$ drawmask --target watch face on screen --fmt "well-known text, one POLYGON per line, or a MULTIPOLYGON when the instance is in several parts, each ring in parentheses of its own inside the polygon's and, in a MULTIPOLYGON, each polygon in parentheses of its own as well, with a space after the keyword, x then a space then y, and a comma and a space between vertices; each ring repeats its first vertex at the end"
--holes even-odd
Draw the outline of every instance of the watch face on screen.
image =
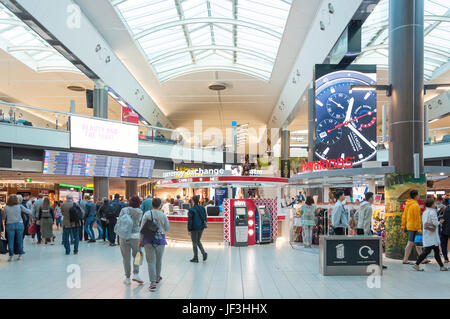
POLYGON ((354 166, 375 157, 377 148, 376 135, 376 90, 352 90, 352 86, 375 85, 376 73, 368 74, 350 70, 343 70, 326 74, 316 80, 315 103, 315 159, 320 160, 327 160, 343 158, 350 158, 354 166))

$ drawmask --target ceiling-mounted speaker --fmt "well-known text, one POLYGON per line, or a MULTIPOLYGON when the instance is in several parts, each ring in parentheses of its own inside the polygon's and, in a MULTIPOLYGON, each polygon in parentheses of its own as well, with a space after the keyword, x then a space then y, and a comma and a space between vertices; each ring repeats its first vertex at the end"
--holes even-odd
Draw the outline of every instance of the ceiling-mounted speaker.
POLYGON ((86 100, 87 108, 89 108, 93 109, 93 91, 94 90, 86 89, 86 100))

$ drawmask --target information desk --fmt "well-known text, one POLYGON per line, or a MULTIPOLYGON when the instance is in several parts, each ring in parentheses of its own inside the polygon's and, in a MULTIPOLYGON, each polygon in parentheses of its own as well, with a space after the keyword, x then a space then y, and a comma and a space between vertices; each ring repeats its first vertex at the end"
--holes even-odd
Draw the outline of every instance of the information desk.
MULTIPOLYGON (((213 217, 207 217, 208 228, 204 230, 201 240, 207 242, 224 242, 224 216, 215 216, 213 217)), ((170 230, 166 234, 166 239, 183 240, 191 240, 190 236, 187 230, 188 217, 186 216, 169 215, 168 217, 170 224, 170 230)), ((285 219, 285 216, 278 216, 278 236, 280 237, 282 234, 282 230, 283 226, 282 223, 285 219)))
POLYGON ((363 236, 320 236, 319 244, 320 248, 319 263, 320 261, 320 274, 327 276, 338 276, 342 275, 347 276, 367 276, 373 274, 376 268, 376 274, 382 275, 382 241, 381 237, 363 236), (373 267, 375 265, 379 268, 373 267))

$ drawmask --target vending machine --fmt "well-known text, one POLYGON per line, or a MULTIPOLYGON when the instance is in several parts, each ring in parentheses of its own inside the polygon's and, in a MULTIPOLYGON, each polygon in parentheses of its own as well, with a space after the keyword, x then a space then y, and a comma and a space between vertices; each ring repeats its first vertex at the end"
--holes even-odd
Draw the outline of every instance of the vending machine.
POLYGON ((272 216, 269 208, 265 205, 257 206, 256 221, 256 243, 260 244, 265 243, 269 243, 274 242, 271 235, 272 221, 272 216))
POLYGON ((244 247, 248 246, 248 231, 249 233, 248 219, 247 206, 234 206, 233 211, 233 218, 234 224, 233 222, 234 232, 234 246, 240 247, 244 247))

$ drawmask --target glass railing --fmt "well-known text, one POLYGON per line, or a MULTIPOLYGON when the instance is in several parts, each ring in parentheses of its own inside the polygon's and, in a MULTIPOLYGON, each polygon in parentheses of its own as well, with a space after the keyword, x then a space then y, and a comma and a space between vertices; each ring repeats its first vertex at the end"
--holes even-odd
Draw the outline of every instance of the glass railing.
POLYGON ((425 142, 425 144, 435 144, 450 143, 450 127, 441 127, 443 128, 439 128, 429 129, 429 137, 428 141, 425 142))
POLYGON ((106 119, 52 110, 36 107, 22 105, 0 101, 0 124, 28 126, 53 130, 65 131, 69 131, 69 124, 70 116, 74 116, 119 123, 130 125, 138 126, 139 140, 146 142, 186 146, 219 151, 223 151, 223 144, 218 141, 216 137, 199 134, 190 132, 150 126, 142 124, 137 124, 106 119))

